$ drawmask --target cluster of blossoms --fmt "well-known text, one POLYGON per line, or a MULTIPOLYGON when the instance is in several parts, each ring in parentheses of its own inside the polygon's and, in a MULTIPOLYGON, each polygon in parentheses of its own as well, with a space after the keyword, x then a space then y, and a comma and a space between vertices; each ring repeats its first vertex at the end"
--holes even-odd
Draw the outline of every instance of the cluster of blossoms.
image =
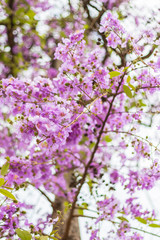
POLYGON ((101 22, 101 26, 99 30, 101 32, 105 32, 106 36, 107 34, 106 40, 107 38, 107 45, 110 47, 115 48, 119 45, 121 45, 121 47, 125 47, 127 43, 130 39, 129 35, 124 37, 124 36, 126 32, 122 26, 119 22, 116 17, 113 16, 111 12, 107 12, 105 16, 104 17, 101 22))
POLYGON ((113 195, 111 198, 106 198, 105 200, 98 202, 98 208, 100 212, 103 211, 103 214, 97 219, 96 223, 97 223, 103 218, 108 220, 112 220, 117 213, 120 209, 119 202, 113 195))
POLYGON ((140 171, 140 172, 131 170, 128 175, 128 178, 125 179, 125 188, 129 190, 132 193, 136 191, 136 189, 140 190, 141 189, 146 189, 148 190, 154 187, 155 183, 160 179, 160 167, 157 161, 154 161, 154 162, 150 168, 145 168, 140 171))
MULTIPOLYGON (((5 79, 1 81, 2 85, 1 97, 4 96, 4 105, 6 102, 10 103, 8 111, 12 114, 17 117, 17 121, 14 123, 20 138, 24 138, 27 143, 31 142, 31 140, 34 136, 38 136, 37 143, 43 143, 38 146, 42 147, 44 142, 49 146, 53 146, 57 149, 61 143, 61 146, 65 144, 70 128, 67 128, 65 132, 62 127, 65 126, 65 123, 71 121, 71 115, 70 113, 71 109, 67 109, 68 102, 57 96, 51 81, 44 79, 44 80, 40 78, 36 80, 35 84, 20 81, 16 79, 11 78, 6 80, 5 79)), ((12 121, 9 122, 12 124, 12 121)))
MULTIPOLYGON (((0 165, 4 171, 4 166, 8 166, 9 170, 1 173, 6 181, 4 186, 18 190, 22 188, 26 189, 30 185, 40 191, 49 201, 53 208, 53 214, 47 216, 45 220, 39 218, 36 226, 32 226, 23 213, 22 209, 27 207, 22 203, 17 203, 1 206, 0 220, 4 222, 0 234, 9 239, 14 239, 15 229, 21 228, 21 218, 25 227, 29 228, 32 235, 37 233, 44 235, 48 226, 54 227, 55 222, 60 220, 62 215, 67 222, 65 213, 69 214, 68 221, 75 216, 72 212, 78 207, 77 203, 82 202, 82 209, 87 200, 79 197, 83 192, 83 184, 87 185, 89 189, 90 199, 94 198, 98 215, 95 220, 90 239, 100 239, 98 226, 100 222, 104 221, 120 225, 114 233, 114 238, 130 240, 135 239, 144 239, 139 234, 133 231, 127 217, 135 221, 138 217, 150 224, 155 217, 153 212, 145 211, 139 203, 134 203, 137 191, 152 189, 160 177, 160 165, 157 160, 153 160, 152 166, 146 168, 142 167, 137 170, 138 164, 142 161, 153 159, 158 159, 159 153, 158 147, 154 147, 147 138, 139 136, 140 123, 143 125, 144 111, 150 112, 150 106, 145 104, 156 95, 160 86, 159 63, 159 58, 154 62, 145 63, 145 44, 154 44, 152 52, 157 46, 157 36, 150 34, 150 41, 146 40, 141 48, 139 41, 126 31, 119 21, 110 11, 106 11, 100 24, 99 32, 104 41, 103 50, 99 44, 95 47, 94 43, 88 44, 85 30, 79 27, 83 21, 75 25, 75 32, 71 34, 70 25, 65 26, 65 34, 70 36, 61 39, 61 43, 57 43, 49 34, 43 51, 33 51, 32 44, 40 48, 42 39, 35 33, 21 37, 26 44, 22 46, 12 46, 13 58, 14 62, 21 48, 26 63, 31 57, 32 70, 40 66, 38 60, 44 50, 50 52, 48 48, 51 45, 55 52, 55 58, 43 68, 42 77, 36 77, 40 72, 33 73, 31 79, 16 77, 1 78, 0 83, 1 129, 0 149, 2 153, 2 158, 8 165, 0 165), (103 62, 102 58, 105 48, 108 53, 114 51, 121 60, 121 64, 116 66, 112 58, 103 62), (61 201, 58 206, 65 202, 71 211, 64 209, 65 207, 55 209, 56 201, 51 201, 47 194, 52 194, 61 201), (118 191, 119 185, 127 196, 124 200, 117 197, 114 191, 118 191), (57 59, 61 63, 57 72, 53 65, 57 59), (137 70, 139 61, 142 66, 137 70), (100 188, 104 188, 101 194, 100 188)), ((50 7, 44 1, 40 3, 27 0, 27 4, 31 5, 36 12, 48 10, 50 7)), ((154 107, 155 113, 159 108, 159 99, 157 98, 154 107)), ((33 13, 31 8, 27 18, 34 21, 33 13)), ((100 1, 112 6, 117 1, 100 1)), ((1 77, 5 76, 9 71, 9 63, 1 77)), ((20 8, 16 9, 18 0, 13 7, 21 14, 20 8)), ((69 235, 64 235, 63 239, 67 239, 69 235)), ((15 75, 11 66, 11 74, 15 75)), ((23 65, 22 58, 19 62, 23 65)))
POLYGON ((1 234, 8 238, 11 238, 15 233, 15 229, 19 228, 23 220, 24 223, 26 220, 25 214, 26 216, 26 210, 30 208, 30 206, 28 206, 23 203, 11 203, 5 206, 1 206, 0 209, 0 218, 1 226, 0 230, 1 234))

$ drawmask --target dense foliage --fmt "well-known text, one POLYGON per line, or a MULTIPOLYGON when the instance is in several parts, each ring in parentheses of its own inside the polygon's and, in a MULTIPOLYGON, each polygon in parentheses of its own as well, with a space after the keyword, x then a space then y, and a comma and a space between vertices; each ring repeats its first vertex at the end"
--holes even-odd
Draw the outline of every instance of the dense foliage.
MULTIPOLYGON (((153 136, 147 136, 145 132, 146 118, 151 120, 147 127, 152 126, 152 118, 159 113, 160 62, 159 49, 160 40, 158 16, 158 10, 142 16, 140 11, 135 14, 135 7, 132 2, 116 0, 92 0, 66 1, 58 2, 54 1, 22 0, 1 0, 0 7, 0 101, 1 106, 0 117, 0 143, 1 165, 0 192, 1 196, 0 215, 0 239, 36 239, 43 240, 52 239, 73 240, 80 239, 77 218, 89 218, 85 229, 90 235, 90 240, 109 239, 132 239, 141 240, 147 233, 159 237, 154 232, 154 228, 160 228, 155 212, 144 208, 138 196, 140 192, 152 189, 160 178, 159 148, 153 136), (34 192, 38 190, 51 205, 51 212, 46 209, 46 214, 42 216, 37 213, 35 225, 27 214, 35 207, 30 198, 29 205, 23 197, 23 192, 29 188, 34 192), (105 230, 101 231, 101 223, 105 223, 105 230), (147 230, 141 227, 148 226, 147 230)), ((157 132, 160 127, 156 126, 157 132)))

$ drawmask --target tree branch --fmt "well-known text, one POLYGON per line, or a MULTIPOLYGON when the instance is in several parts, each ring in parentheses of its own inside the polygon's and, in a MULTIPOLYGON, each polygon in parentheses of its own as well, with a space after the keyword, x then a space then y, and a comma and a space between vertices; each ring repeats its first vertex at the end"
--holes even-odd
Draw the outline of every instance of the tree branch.
POLYGON ((13 49, 15 45, 13 32, 14 24, 13 18, 14 6, 14 0, 9 0, 8 2, 8 6, 11 11, 11 12, 8 17, 9 21, 10 22, 6 25, 7 29, 8 44, 10 48, 11 59, 10 72, 11 75, 14 76, 14 65, 13 67, 14 59, 14 51, 13 49))
POLYGON ((155 146, 148 140, 147 139, 142 137, 130 132, 122 131, 114 131, 110 130, 112 131, 104 131, 104 133, 112 132, 117 133, 127 134, 133 136, 137 138, 139 138, 143 141, 147 142, 150 146, 154 147, 155 149, 156 150, 160 152, 160 149, 159 149, 155 146))
MULTIPOLYGON (((160 235, 159 235, 146 231, 145 230, 134 227, 129 226, 131 227, 129 228, 136 230, 149 234, 160 238, 160 235)), ((114 222, 112 221, 113 224, 121 224, 117 222, 114 222)))
POLYGON ((45 194, 47 193, 45 193, 39 188, 37 188, 34 186, 35 185, 27 181, 26 183, 32 186, 38 190, 50 203, 53 207, 53 201, 45 194))
POLYGON ((113 104, 118 92, 121 85, 123 81, 123 79, 126 73, 126 71, 125 71, 121 78, 121 81, 120 81, 115 94, 112 99, 107 113, 101 128, 98 136, 97 141, 94 148, 89 161, 85 168, 85 170, 82 177, 81 181, 76 194, 74 200, 72 204, 72 208, 71 208, 69 216, 67 221, 66 226, 62 240, 67 240, 71 224, 71 222, 73 215, 77 200, 78 196, 83 185, 85 181, 88 171, 89 168, 95 156, 97 149, 98 149, 100 140, 103 133, 103 131, 105 127, 105 125, 110 115, 113 104))

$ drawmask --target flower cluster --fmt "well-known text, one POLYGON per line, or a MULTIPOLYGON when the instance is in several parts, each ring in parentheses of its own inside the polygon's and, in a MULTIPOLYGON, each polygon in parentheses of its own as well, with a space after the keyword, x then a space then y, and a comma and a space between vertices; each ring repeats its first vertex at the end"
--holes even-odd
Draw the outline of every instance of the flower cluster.
MULTIPOLYGON (((144 209, 135 196, 139 191, 150 190, 160 178, 159 151, 158 145, 151 144, 151 137, 140 135, 140 128, 147 125, 145 121, 146 115, 151 117, 151 123, 153 115, 159 113, 160 59, 156 51, 159 43, 159 29, 144 30, 141 35, 133 36, 123 27, 125 20, 121 24, 112 8, 119 5, 121 1, 109 1, 101 0, 97 7, 90 2, 80 6, 79 12, 70 3, 67 9, 71 13, 66 17, 52 17, 52 8, 49 1, 22 1, 18 0, 9 5, 7 1, 2 1, 4 8, 0 6, 0 10, 4 15, 2 27, 0 22, 0 33, 5 36, 0 42, 4 51, 0 57, 0 66, 2 70, 0 82, 0 135, 1 173, 2 191, 4 181, 6 189, 25 190, 30 186, 38 190, 51 205, 52 213, 46 213, 45 218, 39 217, 35 226, 31 225, 24 213, 23 209, 30 209, 23 203, 2 203, 0 210, 0 219, 1 223, 0 234, 1 238, 11 239, 15 237, 15 229, 26 227, 30 229, 30 234, 43 236, 48 235, 48 227, 52 228, 51 238, 59 238, 66 239, 73 238, 71 229, 72 219, 78 216, 74 210, 79 209, 80 217, 85 217, 84 211, 89 212, 92 200, 95 204, 95 211, 94 224, 90 229, 91 235, 90 239, 101 239, 99 224, 104 221, 108 224, 118 224, 116 230, 108 228, 107 239, 112 235, 112 239, 139 240, 143 238, 135 231, 130 220, 149 223, 155 218, 154 212, 144 209), (40 24, 46 20, 38 20, 39 16, 43 11, 47 13, 46 27, 41 35, 40 24), (102 7, 96 18, 92 18, 90 11, 91 6, 96 11, 102 7), (94 30, 98 35, 98 40, 96 45, 95 37, 94 30), (104 13, 105 6, 109 9, 104 13), (83 19, 88 15, 87 22, 83 19)), ((119 18, 123 18, 118 11, 119 18)), ((16 199, 20 199, 18 193, 16 199)))
POLYGON ((125 47, 128 39, 129 39, 129 36, 126 38, 125 39, 123 35, 126 33, 124 29, 116 17, 113 16, 111 12, 107 12, 105 16, 103 18, 101 22, 101 26, 99 30, 101 32, 105 32, 107 35, 106 40, 107 38, 107 45, 110 47, 115 48, 119 45, 122 45, 120 46, 125 47))

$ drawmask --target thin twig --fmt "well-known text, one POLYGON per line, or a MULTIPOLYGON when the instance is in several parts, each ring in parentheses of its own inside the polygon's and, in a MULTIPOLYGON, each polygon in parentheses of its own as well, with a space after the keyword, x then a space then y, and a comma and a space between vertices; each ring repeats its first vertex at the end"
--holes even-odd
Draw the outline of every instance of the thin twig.
POLYGON ((101 128, 99 132, 99 134, 97 138, 97 141, 94 148, 89 161, 85 168, 85 170, 82 177, 80 184, 78 188, 73 202, 72 205, 68 219, 68 221, 66 223, 66 229, 64 230, 64 234, 62 238, 62 240, 66 240, 68 237, 69 232, 71 224, 71 222, 73 215, 77 200, 78 196, 85 181, 88 171, 89 168, 94 158, 100 143, 101 137, 103 133, 105 126, 106 123, 110 115, 113 104, 123 80, 126 73, 126 70, 123 75, 121 77, 121 81, 120 81, 115 94, 112 99, 107 113, 101 128))

